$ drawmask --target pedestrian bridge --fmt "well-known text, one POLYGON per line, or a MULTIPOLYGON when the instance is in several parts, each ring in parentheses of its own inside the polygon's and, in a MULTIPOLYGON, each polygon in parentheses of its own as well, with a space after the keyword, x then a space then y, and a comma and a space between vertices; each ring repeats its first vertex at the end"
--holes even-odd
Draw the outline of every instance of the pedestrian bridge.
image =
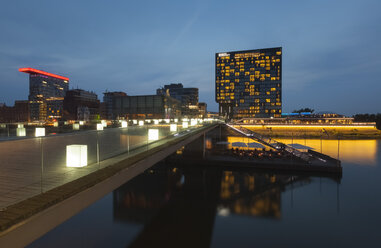
MULTIPOLYGON (((125 128, 112 128, 101 131, 84 131, 66 134, 57 134, 43 137, 8 139, 0 142, 0 247, 22 247, 37 238, 129 180, 182 147, 200 137, 218 125, 217 121, 206 123, 199 123, 188 128, 180 128, 176 131, 170 131, 170 125, 158 125, 136 126, 125 128), (74 168, 68 158, 69 148, 73 145, 79 145, 87 151, 87 162, 76 164, 74 168), (158 130, 158 136, 153 138, 149 136, 152 129, 158 130)), ((78 155, 84 150, 77 151, 78 155)))

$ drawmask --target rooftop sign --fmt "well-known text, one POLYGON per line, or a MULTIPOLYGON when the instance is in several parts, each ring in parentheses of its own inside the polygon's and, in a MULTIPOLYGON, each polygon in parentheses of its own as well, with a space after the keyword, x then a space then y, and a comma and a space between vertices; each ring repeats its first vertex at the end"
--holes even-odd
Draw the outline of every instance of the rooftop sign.
POLYGON ((39 70, 31 68, 20 68, 19 71, 22 72, 32 74, 38 74, 47 76, 56 78, 64 80, 69 81, 69 78, 61 76, 54 74, 39 70))

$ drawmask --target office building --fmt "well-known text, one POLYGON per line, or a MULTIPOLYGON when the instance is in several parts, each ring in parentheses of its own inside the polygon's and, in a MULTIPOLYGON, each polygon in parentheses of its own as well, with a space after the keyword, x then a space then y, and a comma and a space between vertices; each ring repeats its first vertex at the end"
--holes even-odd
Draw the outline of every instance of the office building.
POLYGON ((69 86, 69 78, 50 73, 43 71, 31 68, 20 68, 19 71, 24 72, 29 74, 29 94, 28 98, 29 102, 30 120, 33 121, 45 121, 48 119, 56 119, 62 117, 63 107, 63 101, 67 90, 69 86))
POLYGON ((112 111, 111 116, 115 119, 164 119, 179 118, 181 114, 180 109, 180 102, 177 100, 168 96, 160 95, 146 95, 138 96, 116 95, 108 95, 109 99, 108 98, 109 102, 112 106, 112 111))
POLYGON ((81 89, 75 89, 71 90, 68 90, 64 99, 63 105, 64 113, 64 118, 68 120, 78 120, 87 121, 92 120, 99 119, 99 114, 100 102, 98 99, 97 95, 93 92, 86 91, 81 89))
POLYGON ((0 122, 10 123, 21 122, 28 122, 29 120, 29 103, 28 101, 18 100, 17 102, 16 100, 14 106, 7 106, 4 104, 0 104, 0 122))
POLYGON ((164 87, 157 89, 157 95, 166 95, 171 97, 177 100, 181 103, 181 108, 182 116, 187 117, 197 117, 199 114, 199 108, 198 104, 199 98, 199 93, 198 88, 184 88, 182 84, 180 83, 178 84, 174 84, 164 85, 164 87))
POLYGON ((282 88, 282 47, 264 49, 228 52, 216 53, 215 56, 216 69, 215 74, 216 100, 219 105, 219 115, 230 119, 251 118, 262 118, 281 117, 282 109, 281 86, 282 88))
POLYGON ((101 111, 103 120, 104 119, 113 120, 115 120, 117 116, 114 116, 115 102, 115 98, 118 97, 124 97, 128 95, 124 92, 106 92, 102 94, 104 94, 103 99, 102 108, 101 106, 102 111, 101 111))

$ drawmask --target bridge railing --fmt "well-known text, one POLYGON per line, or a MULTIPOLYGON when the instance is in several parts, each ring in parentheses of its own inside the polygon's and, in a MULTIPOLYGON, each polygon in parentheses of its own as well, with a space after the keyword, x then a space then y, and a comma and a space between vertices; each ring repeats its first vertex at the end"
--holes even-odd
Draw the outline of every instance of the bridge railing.
POLYGON ((241 133, 247 136, 247 137, 251 137, 264 144, 278 150, 283 149, 288 152, 299 158, 303 159, 305 161, 310 161, 312 158, 310 154, 307 154, 296 149, 290 146, 283 143, 277 141, 269 137, 262 135, 259 134, 249 129, 242 127, 240 124, 234 123, 232 125, 228 124, 228 126, 235 128, 241 131, 241 133), (237 126, 235 127, 232 126, 237 126))

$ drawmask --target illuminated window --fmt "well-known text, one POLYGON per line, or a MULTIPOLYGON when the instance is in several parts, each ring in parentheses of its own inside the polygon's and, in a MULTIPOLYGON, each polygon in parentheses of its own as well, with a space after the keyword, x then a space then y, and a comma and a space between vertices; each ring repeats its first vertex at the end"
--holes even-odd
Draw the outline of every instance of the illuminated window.
POLYGON ((270 99, 266 99, 266 102, 269 103, 272 101, 270 99))

